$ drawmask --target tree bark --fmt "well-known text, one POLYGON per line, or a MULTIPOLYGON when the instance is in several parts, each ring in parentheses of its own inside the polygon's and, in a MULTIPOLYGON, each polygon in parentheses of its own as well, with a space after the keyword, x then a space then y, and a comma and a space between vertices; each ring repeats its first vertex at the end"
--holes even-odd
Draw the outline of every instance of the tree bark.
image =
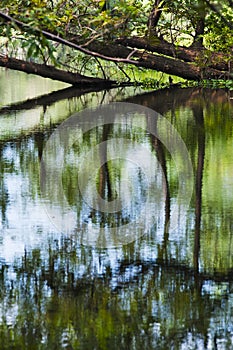
POLYGON ((222 71, 228 71, 229 68, 227 63, 223 61, 230 57, 224 57, 224 55, 220 53, 214 53, 207 50, 203 48, 190 47, 176 46, 158 38, 157 37, 151 38, 133 36, 129 38, 121 38, 116 40, 116 43, 120 44, 126 47, 147 50, 151 52, 155 52, 160 54, 179 59, 186 62, 195 62, 195 60, 202 59, 206 55, 206 60, 205 64, 207 68, 208 67, 216 69, 222 71))
MULTIPOLYGON (((160 0, 155 0, 154 4, 150 13, 148 21, 148 29, 149 35, 153 33, 156 33, 156 27, 158 23, 162 13, 162 11, 159 7, 162 1, 160 0)), ((165 4, 165 1, 164 2, 165 4)))
MULTIPOLYGON (((116 45, 101 43, 93 42, 88 45, 88 49, 93 52, 101 54, 105 58, 108 54, 111 61, 110 57, 117 57, 118 62, 122 62, 130 64, 141 67, 163 72, 167 74, 178 76, 185 79, 190 80, 194 80, 198 81, 204 79, 233 79, 233 74, 227 71, 218 70, 207 66, 201 67, 196 64, 192 62, 191 63, 185 62, 179 59, 168 57, 163 56, 159 54, 152 54, 145 51, 143 52, 140 50, 129 48, 122 45, 116 45)), ((129 43, 132 39, 124 39, 129 43)))
POLYGON ((191 47, 202 48, 204 47, 203 42, 203 38, 205 26, 205 17, 200 17, 196 25, 194 40, 191 47))

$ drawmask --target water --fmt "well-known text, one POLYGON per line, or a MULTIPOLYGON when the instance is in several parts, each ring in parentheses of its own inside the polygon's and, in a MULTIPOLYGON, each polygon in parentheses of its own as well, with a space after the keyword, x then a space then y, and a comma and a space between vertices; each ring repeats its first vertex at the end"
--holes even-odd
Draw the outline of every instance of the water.
MULTIPOLYGON (((233 104, 230 93, 223 90, 210 90, 194 88, 166 90, 146 93, 133 88, 84 93, 56 83, 26 76, 22 74, 1 70, 0 177, 0 306, 0 349, 231 349, 233 345, 233 273, 232 213, 233 195, 232 188, 233 104), (127 124, 117 122, 93 128, 83 134, 81 128, 75 128, 79 136, 65 151, 63 167, 60 171, 62 188, 62 196, 52 176, 52 170, 58 171, 57 162, 49 162, 57 153, 47 153, 47 170, 44 188, 41 183, 41 165, 45 156, 49 138, 60 125, 76 112, 115 101, 122 101, 148 107, 163 115, 175 128, 185 143, 192 166, 193 176, 193 191, 189 208, 184 207, 181 197, 177 203, 181 170, 185 168, 179 153, 174 151, 174 159, 164 145, 146 131, 146 117, 142 111, 136 115, 129 115, 127 124), (95 153, 92 162, 88 152, 98 144, 116 137, 129 140, 122 148, 128 157, 103 164, 91 182, 104 200, 115 200, 120 193, 126 209, 118 213, 102 213, 89 207, 78 191, 78 178, 79 164, 90 173, 94 172, 91 164, 100 156, 95 153), (136 161, 140 149, 134 146, 143 145, 148 152, 148 160, 153 167, 153 208, 147 207, 146 216, 144 210, 148 192, 148 178, 138 165, 143 157, 136 161), (119 237, 113 243, 110 228, 130 224, 130 234, 137 239, 126 245, 119 244, 119 237), (64 222, 57 219, 68 212, 75 216, 74 224, 69 231, 63 226, 64 222), (145 222, 155 215, 152 224, 147 227, 147 232, 141 232, 142 222, 137 221, 141 212, 145 222), (178 227, 172 231, 171 216, 174 208, 178 209, 178 227), (96 240, 97 232, 103 232, 110 237, 109 241, 96 240), (90 237, 87 233, 95 229, 95 235, 90 237), (62 92, 51 92, 63 88, 62 92), (22 85, 31 88, 21 89, 22 85), (50 93, 45 97, 36 97, 50 93)), ((187 190, 192 184, 192 177, 185 180, 187 190)), ((115 145, 108 146, 107 152, 113 152, 115 145)), ((162 127, 157 120, 157 128, 162 127)), ((89 120, 87 126, 94 122, 89 120)))

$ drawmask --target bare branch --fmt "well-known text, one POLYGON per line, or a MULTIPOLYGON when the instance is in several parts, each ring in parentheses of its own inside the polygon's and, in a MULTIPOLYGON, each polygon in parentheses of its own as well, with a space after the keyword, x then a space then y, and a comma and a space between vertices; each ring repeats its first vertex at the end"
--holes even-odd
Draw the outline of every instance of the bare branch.
POLYGON ((131 79, 130 77, 121 66, 117 63, 115 63, 118 69, 124 74, 127 79, 128 82, 132 80, 131 79))
POLYGON ((100 68, 102 73, 105 80, 107 79, 105 72, 100 61, 96 56, 95 59, 97 62, 100 68))
POLYGON ((131 52, 130 53, 127 57, 127 59, 129 59, 138 51, 135 49, 131 52))

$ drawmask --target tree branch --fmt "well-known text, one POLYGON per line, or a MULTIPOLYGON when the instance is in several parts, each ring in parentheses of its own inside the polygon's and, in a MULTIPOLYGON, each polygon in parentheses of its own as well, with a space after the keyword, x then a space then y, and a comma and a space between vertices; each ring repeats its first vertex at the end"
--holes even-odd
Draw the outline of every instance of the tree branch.
POLYGON ((149 16, 148 23, 148 30, 149 34, 155 32, 156 32, 156 27, 158 23, 162 13, 161 5, 162 1, 164 3, 166 2, 162 0, 155 0, 154 5, 153 3, 152 9, 149 16))
MULTIPOLYGON (((34 32, 40 34, 42 33, 47 39, 60 43, 91 56, 100 58, 105 60, 119 63, 121 62, 139 67, 142 67, 166 73, 171 75, 175 75, 185 79, 193 80, 210 79, 232 79, 233 77, 231 73, 222 71, 207 67, 198 67, 197 65, 168 57, 162 56, 158 54, 151 54, 140 50, 130 49, 121 45, 111 44, 95 41, 89 44, 88 48, 84 48, 76 43, 74 38, 69 41, 46 31, 35 29, 34 32), (133 55, 134 59, 130 59, 132 56, 133 55)), ((7 21, 13 22, 26 31, 33 30, 30 26, 12 18, 4 13, 0 12, 0 17, 7 21)), ((38 74, 37 69, 33 69, 34 74, 38 74)), ((28 65, 29 69, 33 66, 28 65)), ((70 74, 75 74, 73 73, 67 72, 70 74)), ((101 79, 97 79, 99 82, 101 79)))
POLYGON ((1 18, 5 21, 14 23, 21 29, 28 30, 32 30, 36 33, 39 34, 43 33, 44 37, 52 41, 60 43, 79 51, 85 54, 100 58, 109 61, 117 62, 134 63, 134 61, 129 61, 131 60, 119 58, 106 56, 96 52, 91 51, 87 49, 80 45, 78 45, 72 42, 62 38, 49 32, 35 28, 33 28, 27 24, 17 20, 10 16, 0 11, 0 18, 1 18))

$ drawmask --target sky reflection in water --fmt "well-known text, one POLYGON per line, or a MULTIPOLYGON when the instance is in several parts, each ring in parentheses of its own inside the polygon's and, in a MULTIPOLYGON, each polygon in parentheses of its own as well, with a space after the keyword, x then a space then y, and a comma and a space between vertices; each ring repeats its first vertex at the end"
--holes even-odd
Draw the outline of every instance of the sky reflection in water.
MULTIPOLYGON (((188 212, 177 231, 171 234, 165 226, 175 202, 178 188, 177 171, 168 151, 154 138, 144 132, 127 130, 127 137, 136 138, 156 154, 157 164, 156 173, 161 184, 165 190, 159 198, 159 213, 156 224, 147 234, 130 244, 122 247, 107 249, 94 248, 80 245, 78 231, 68 235, 57 230, 46 213, 40 187, 40 162, 43 149, 54 128, 75 112, 101 102, 104 93, 98 92, 59 101, 47 106, 40 106, 26 111, 10 111, 1 115, 0 153, 1 165, 0 190, 0 244, 1 322, 0 333, 2 349, 53 349, 57 348, 90 349, 137 349, 142 348, 173 349, 231 349, 233 343, 232 230, 233 214, 232 210, 233 198, 232 185, 233 107, 227 92, 192 89, 178 89, 173 91, 155 92, 134 97, 132 90, 128 92, 128 102, 141 104, 150 107, 165 116, 177 130, 186 144, 193 166, 195 178, 194 192, 188 212)), ((70 164, 72 154, 79 154, 85 147, 106 137, 101 128, 91 130, 79 145, 71 150, 63 172, 63 183, 68 205, 77 210, 81 222, 83 218, 99 226, 101 220, 95 212, 86 213, 81 201, 77 201, 77 179, 75 175, 75 162, 70 164)), ((110 165, 112 186, 119 187, 122 163, 110 165)), ((138 198, 143 195, 144 183, 134 168, 131 175, 133 184, 139 187, 138 198)), ((108 196, 107 178, 104 183, 97 182, 101 196, 108 196)), ((105 102, 120 100, 113 91, 105 94, 105 102)), ((16 102, 17 98, 12 101, 4 99, 4 105, 16 102)), ((125 131, 117 129, 118 134, 125 137, 125 131)), ((105 216, 103 220, 108 219, 111 226, 111 217, 105 216)))

